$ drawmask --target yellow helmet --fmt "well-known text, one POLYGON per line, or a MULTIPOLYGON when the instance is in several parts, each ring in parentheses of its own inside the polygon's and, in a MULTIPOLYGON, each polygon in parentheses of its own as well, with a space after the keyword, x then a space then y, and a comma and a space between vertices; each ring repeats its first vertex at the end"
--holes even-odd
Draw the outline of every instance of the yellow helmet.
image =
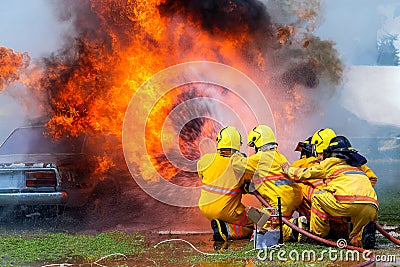
POLYGON ((324 153, 322 152, 326 149, 327 149, 332 138, 336 137, 336 133, 331 129, 330 128, 327 128, 323 129, 316 131, 312 137, 311 142, 312 145, 315 145, 315 152, 318 154, 324 153))
POLYGON ((216 140, 217 142, 217 149, 224 149, 222 148, 230 149, 234 149, 239 151, 242 144, 242 139, 241 135, 237 129, 232 126, 228 126, 222 129, 221 129, 218 135, 216 140))
POLYGON ((255 146, 257 148, 269 143, 276 143, 276 139, 274 133, 270 127, 265 125, 258 125, 258 126, 254 128, 249 132, 248 137, 248 143, 247 145, 251 147, 255 146))

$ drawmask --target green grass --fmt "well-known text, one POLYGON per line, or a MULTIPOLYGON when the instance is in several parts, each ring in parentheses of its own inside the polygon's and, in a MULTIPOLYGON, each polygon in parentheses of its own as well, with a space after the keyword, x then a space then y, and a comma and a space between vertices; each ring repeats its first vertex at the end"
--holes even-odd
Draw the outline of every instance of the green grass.
POLYGON ((22 234, 0 234, 0 266, 16 266, 28 263, 39 262, 44 263, 60 261, 71 262, 77 261, 84 262, 89 262, 94 261, 106 255, 116 253, 127 254, 131 255, 135 253, 137 254, 144 250, 144 237, 138 234, 130 235, 126 233, 117 231, 113 231, 96 235, 74 235, 62 233, 46 233, 38 232, 22 234))
MULTIPOLYGON (((274 260, 259 260, 257 255, 259 251, 253 250, 251 241, 238 247, 232 246, 227 250, 209 252, 212 242, 202 242, 193 244, 201 250, 208 249, 209 253, 218 254, 211 256, 206 256, 196 251, 183 242, 174 242, 161 244, 155 248, 156 241, 148 241, 145 236, 138 233, 129 234, 121 231, 112 231, 95 235, 83 234, 53 233, 41 230, 37 231, 8 233, 0 231, 0 266, 42 266, 47 264, 74 263, 84 264, 81 266, 94 266, 93 263, 101 258, 112 254, 119 253, 127 256, 128 260, 115 256, 104 260, 106 266, 128 267, 133 266, 190 266, 194 265, 209 266, 245 266, 251 261, 257 266, 294 266, 298 267, 313 266, 334 266, 326 254, 322 261, 292 261, 286 253, 287 260, 279 261, 274 253, 274 260)), ((399 216, 400 204, 399 190, 396 186, 391 188, 377 188, 380 206, 379 213, 379 224, 400 225, 400 220, 399 216)), ((305 250, 313 250, 318 257, 328 247, 289 243, 285 243, 284 247, 279 249, 288 253, 295 250, 300 253, 305 250)), ((375 253, 396 255, 400 258, 399 250, 386 239, 381 239, 377 243, 385 245, 375 253)), ((338 262, 336 266, 350 266, 352 263, 338 262)), ((185 235, 179 238, 185 239, 185 235)), ((165 235, 165 239, 170 238, 165 235)))
MULTIPOLYGON (((196 265, 205 266, 245 266, 251 262, 258 266, 287 266, 291 267, 320 266, 333 266, 328 254, 322 253, 330 249, 337 250, 337 256, 340 252, 337 248, 293 243, 287 243, 282 247, 276 250, 271 254, 272 249, 267 251, 267 258, 260 258, 259 249, 254 251, 252 242, 244 242, 239 246, 233 246, 234 242, 229 243, 233 245, 229 249, 209 252, 215 255, 205 255, 195 250, 183 242, 173 242, 161 244, 155 247, 157 242, 147 242, 142 234, 130 234, 118 231, 113 231, 96 235, 81 234, 77 235, 62 233, 27 232, 27 233, 0 234, 0 266, 42 266, 48 264, 74 263, 80 266, 99 266, 94 264, 98 259, 111 254, 120 253, 126 255, 127 259, 115 257, 101 262, 105 266, 117 266, 121 267, 140 266, 191 266, 196 265), (317 260, 298 261, 293 259, 296 254, 288 254, 294 251, 300 254, 306 250, 315 252, 317 260), (278 258, 278 251, 287 253, 278 258), (273 255, 273 260, 269 259, 269 255, 273 255), (322 259, 317 259, 324 255, 322 259)), ((375 252, 395 254, 399 256, 398 249, 391 247, 387 249, 380 249, 375 252)), ((351 266, 349 262, 339 260, 334 266, 351 266)), ((204 250, 204 245, 211 246, 213 244, 202 244, 204 250)), ((165 239, 170 238, 165 235, 165 239)))
POLYGON ((376 189, 378 196, 379 205, 378 218, 379 223, 383 225, 384 224, 397 226, 400 225, 400 213, 399 215, 400 207, 400 189, 398 185, 390 187, 378 188, 376 189))
MULTIPOLYGON (((257 251, 252 249, 252 243, 250 242, 239 248, 210 252, 216 255, 210 256, 206 256, 194 250, 188 245, 184 243, 167 243, 154 247, 155 244, 149 244, 145 242, 144 236, 137 234, 129 234, 118 231, 114 231, 95 235, 80 234, 76 235, 61 233, 27 232, 28 233, 0 234, 0 266, 41 266, 46 264, 59 263, 70 263, 91 264, 102 257, 112 254, 119 253, 126 255, 130 259, 125 264, 120 256, 119 262, 106 266, 189 266, 200 263, 207 266, 224 263, 230 266, 243 266, 250 260, 257 260, 257 251)), ((304 245, 288 244, 283 249, 288 250, 304 248, 304 245)), ((288 263, 284 266, 305 266, 303 265, 291 265, 288 263)), ((305 246, 306 247, 315 249, 315 247, 305 246)))

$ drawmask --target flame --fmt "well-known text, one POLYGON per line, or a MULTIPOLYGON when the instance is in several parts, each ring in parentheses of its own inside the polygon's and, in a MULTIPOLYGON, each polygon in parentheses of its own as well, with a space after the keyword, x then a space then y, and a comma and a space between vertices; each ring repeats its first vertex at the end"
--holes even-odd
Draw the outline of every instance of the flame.
MULTIPOLYGON (((279 92, 275 92, 275 87, 290 95, 296 86, 315 87, 318 83, 309 83, 301 81, 302 73, 291 71, 290 67, 310 64, 315 73, 310 71, 310 79, 318 79, 318 68, 328 66, 312 63, 313 36, 307 36, 307 46, 302 42, 292 42, 293 38, 302 38, 295 34, 297 25, 273 25, 264 6, 259 2, 254 0, 245 5, 240 1, 217 1, 209 7, 205 1, 131 0, 81 0, 67 3, 61 2, 61 9, 73 15, 74 34, 68 34, 66 45, 56 53, 42 60, 43 65, 31 73, 31 81, 25 83, 42 97, 41 106, 48 114, 46 125, 50 134, 56 137, 86 134, 94 138, 98 136, 111 136, 120 142, 110 150, 121 150, 122 126, 126 108, 138 88, 154 74, 172 65, 193 60, 205 60, 224 63, 238 69, 251 77, 264 91, 265 95, 272 96, 277 120, 288 118, 292 120, 294 115, 292 111, 301 109, 297 103, 304 104, 303 96, 297 92, 296 99, 281 97, 279 92), (290 76, 290 84, 280 80, 290 76), (273 28, 278 29, 273 35, 273 28)), ((209 120, 199 120, 188 123, 181 133, 172 128, 163 138, 160 134, 164 121, 173 108, 183 101, 195 96, 207 96, 208 92, 197 86, 193 94, 184 93, 185 90, 173 90, 167 94, 154 106, 146 124, 146 145, 151 161, 159 173, 170 180, 178 172, 162 152, 161 138, 177 141, 179 150, 190 159, 196 159, 200 154, 198 147, 201 138, 187 140, 188 133, 200 131, 202 136, 214 140, 220 125, 209 120)), ((97 167, 95 173, 104 172, 118 165, 104 148, 104 144, 94 144, 93 157, 97 167)), ((15 75, 21 68, 24 55, 19 53, 13 60, 19 64, 6 63, 8 69, 1 69, 0 73, 8 73, 6 81, 18 79, 15 75)), ((302 11, 298 15, 301 20, 311 20, 315 18, 315 13, 302 11)), ((145 177, 148 171, 141 168, 141 175, 145 177)), ((10 54, 9 50, 0 49, 0 53, 10 54)), ((148 96, 156 95, 156 89, 152 92, 148 92, 148 96)), ((225 97, 224 101, 237 101, 225 97)), ((212 92, 213 98, 220 93, 212 92)), ((2 75, 0 82, 5 83, 2 75)), ((339 66, 336 73, 340 72, 339 66)))
POLYGON ((103 178, 102 174, 106 173, 107 172, 111 169, 116 166, 112 159, 107 155, 105 154, 102 156, 95 156, 95 159, 97 163, 93 174, 95 175, 99 175, 103 178))
POLYGON ((0 46, 0 90, 7 86, 11 83, 16 81, 20 79, 20 72, 25 68, 29 66, 30 58, 27 52, 23 53, 15 52, 11 49, 5 48, 7 47, 0 46))
POLYGON ((291 44, 290 37, 293 33, 293 27, 286 25, 287 26, 278 27, 278 28, 275 33, 276 37, 281 45, 284 45, 288 43, 291 44))

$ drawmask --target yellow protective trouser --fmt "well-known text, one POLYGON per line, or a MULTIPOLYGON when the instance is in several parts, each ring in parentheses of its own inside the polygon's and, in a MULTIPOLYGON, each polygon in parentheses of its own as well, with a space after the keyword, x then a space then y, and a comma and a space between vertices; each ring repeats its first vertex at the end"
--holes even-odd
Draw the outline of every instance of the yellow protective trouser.
POLYGON ((320 189, 323 185, 323 181, 320 179, 316 180, 307 180, 311 183, 296 183, 301 187, 303 195, 303 200, 298 209, 300 216, 306 216, 308 220, 309 220, 311 213, 311 203, 312 195, 313 195, 315 191, 320 190, 320 189))
POLYGON ((237 224, 229 223, 227 223, 228 229, 228 238, 233 239, 249 238, 253 232, 254 227, 253 226, 253 221, 249 220, 245 213, 242 217, 237 224))
MULTIPOLYGON (((301 188, 297 184, 293 187, 289 187, 288 185, 280 186, 275 186, 276 191, 280 190, 281 200, 281 208, 282 216, 289 220, 292 217, 293 213, 299 206, 302 203, 303 197, 301 188)), ((278 203, 275 199, 268 196, 274 195, 274 190, 263 190, 261 188, 258 190, 261 195, 273 208, 277 210, 278 203)), ((293 240, 292 229, 284 223, 283 228, 283 241, 285 242, 293 240)), ((279 219, 276 217, 271 217, 270 221, 263 227, 269 229, 279 229, 279 219)), ((262 204, 262 209, 266 209, 267 211, 271 213, 271 210, 266 208, 262 204)), ((274 210, 271 214, 277 215, 278 213, 274 210)))
POLYGON ((301 217, 302 216, 306 216, 308 220, 309 220, 311 213, 311 202, 309 198, 309 194, 311 197, 312 191, 315 189, 310 185, 302 183, 298 183, 299 186, 301 187, 303 195, 303 199, 302 202, 298 208, 299 209, 297 209, 301 217))
MULTIPOLYGON (((269 221, 262 227, 268 230, 279 230, 279 218, 277 217, 271 217, 269 221)), ((285 224, 284 223, 282 228, 283 236, 283 241, 285 242, 294 240, 294 237, 292 233, 292 228, 291 228, 285 224)), ((290 218, 294 210, 291 210, 291 212, 287 209, 283 209, 283 205, 282 207, 282 215, 291 222, 293 222, 294 218, 290 218), (286 212, 286 216, 284 212, 284 210, 286 212)), ((261 209, 265 210, 273 215, 278 215, 278 212, 275 212, 275 210, 271 211, 272 210, 268 208, 263 205, 262 205, 261 209)))
POLYGON ((377 209, 375 205, 362 203, 339 203, 332 194, 322 189, 321 191, 315 192, 312 198, 312 203, 310 223, 310 230, 322 237, 326 237, 329 233, 330 228, 329 223, 329 219, 331 216, 338 217, 350 217, 353 227, 352 231, 349 235, 349 239, 353 245, 361 247, 362 245, 362 232, 363 228, 368 222, 377 220, 377 209))
POLYGON ((233 210, 229 210, 225 209, 219 214, 218 219, 226 223, 228 232, 228 239, 234 239, 249 238, 253 232, 254 226, 253 222, 247 217, 246 212, 238 213, 237 211, 241 209, 233 210), (227 212, 224 211, 227 210, 227 212))
MULTIPOLYGON (((303 193, 303 200, 301 204, 297 210, 301 216, 305 216, 309 222, 310 221, 311 211, 311 199, 314 192, 319 189, 307 184, 301 183, 297 183, 301 186, 303 193)), ((330 216, 329 221, 330 227, 330 231, 329 236, 336 238, 345 238, 348 234, 348 224, 346 218, 340 217, 336 217, 330 216)))
POLYGON ((217 219, 224 223, 227 227, 228 233, 227 239, 234 239, 249 238, 253 232, 254 228, 254 224, 247 216, 244 205, 240 202, 235 208, 236 203, 233 202, 221 209, 218 203, 212 203, 207 205, 199 206, 202 213, 210 220, 217 219))

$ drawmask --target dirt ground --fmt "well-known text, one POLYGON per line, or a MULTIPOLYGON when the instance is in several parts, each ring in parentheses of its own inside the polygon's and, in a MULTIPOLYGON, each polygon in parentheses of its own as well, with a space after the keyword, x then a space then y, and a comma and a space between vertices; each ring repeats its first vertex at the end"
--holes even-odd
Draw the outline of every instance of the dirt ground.
POLYGON ((131 232, 139 231, 140 232, 179 232, 201 233, 210 232, 210 222, 202 215, 197 207, 193 208, 184 208, 171 206, 154 199, 137 186, 133 179, 127 179, 125 178, 121 184, 121 188, 118 196, 109 196, 106 194, 100 194, 113 199, 98 198, 92 203, 80 208, 69 208, 59 207, 56 212, 52 206, 50 212, 46 208, 8 207, 2 210, 3 215, 0 222, 0 227, 5 231, 37 229, 38 228, 57 231, 66 231, 74 233, 95 233, 112 230, 119 230, 131 232))

